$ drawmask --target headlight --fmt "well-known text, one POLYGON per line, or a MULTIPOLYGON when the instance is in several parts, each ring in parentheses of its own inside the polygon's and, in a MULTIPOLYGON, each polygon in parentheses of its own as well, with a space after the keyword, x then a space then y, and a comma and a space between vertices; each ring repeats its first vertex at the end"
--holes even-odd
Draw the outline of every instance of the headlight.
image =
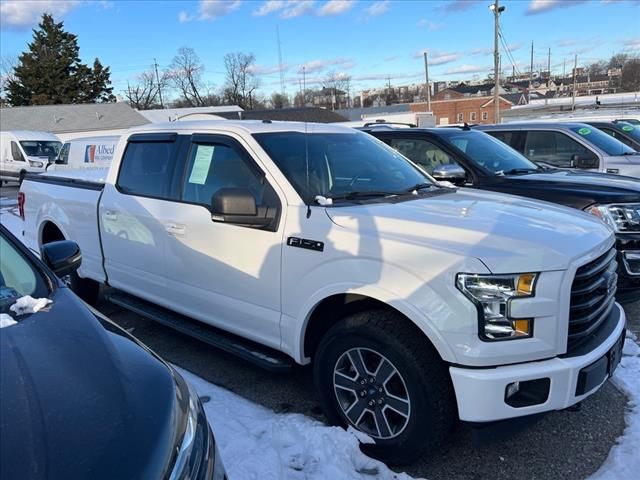
POLYGON ((482 340, 489 341, 506 340, 532 337, 533 330, 533 319, 518 319, 510 318, 509 312, 511 299, 535 296, 535 284, 538 274, 533 273, 506 275, 484 275, 460 273, 456 279, 457 288, 478 307, 479 335, 482 340))
POLYGON ((585 211, 598 217, 613 229, 616 233, 635 232, 640 231, 640 202, 633 204, 621 204, 599 205, 588 207, 585 211))
POLYGON ((202 427, 199 423, 199 416, 200 408, 197 394, 191 386, 187 383, 189 395, 185 429, 179 448, 175 462, 169 478, 171 480, 185 480, 191 478, 196 474, 202 460, 201 456, 205 454, 202 450, 201 446, 205 440, 202 435, 208 434, 208 430, 203 431, 202 427))
POLYGON ((44 164, 42 162, 34 161, 29 161, 30 166, 39 168, 43 167, 44 164))

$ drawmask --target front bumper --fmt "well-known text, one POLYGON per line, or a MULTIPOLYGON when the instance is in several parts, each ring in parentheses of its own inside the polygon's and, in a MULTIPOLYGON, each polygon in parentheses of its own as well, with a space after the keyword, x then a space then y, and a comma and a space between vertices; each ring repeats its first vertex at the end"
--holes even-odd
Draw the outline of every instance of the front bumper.
POLYGON ((609 376, 605 375, 589 390, 580 395, 581 371, 597 363, 610 352, 623 333, 626 321, 624 310, 616 303, 619 314, 617 323, 611 334, 598 346, 582 356, 556 357, 551 359, 493 368, 473 368, 450 367, 450 372, 456 396, 460 420, 472 422, 489 422, 564 409, 579 402, 599 389, 609 376), (547 399, 542 403, 535 405, 515 408, 505 402, 505 389, 510 383, 549 378, 550 386, 547 399))

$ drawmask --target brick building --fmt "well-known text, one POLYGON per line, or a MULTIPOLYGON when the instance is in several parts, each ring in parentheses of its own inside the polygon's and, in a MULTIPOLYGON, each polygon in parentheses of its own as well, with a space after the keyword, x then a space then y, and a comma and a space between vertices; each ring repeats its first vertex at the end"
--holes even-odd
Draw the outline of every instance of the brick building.
MULTIPOLYGON (((462 123, 487 124, 495 123, 494 114, 494 101, 493 96, 464 96, 450 95, 448 99, 435 100, 431 101, 431 108, 436 120, 436 125, 442 125, 462 123)), ((428 110, 426 102, 410 104, 411 112, 427 112, 428 110)), ((500 99, 500 110, 506 110, 511 108, 515 103, 501 96, 500 99)), ((441 92, 445 98, 445 91, 441 92)))

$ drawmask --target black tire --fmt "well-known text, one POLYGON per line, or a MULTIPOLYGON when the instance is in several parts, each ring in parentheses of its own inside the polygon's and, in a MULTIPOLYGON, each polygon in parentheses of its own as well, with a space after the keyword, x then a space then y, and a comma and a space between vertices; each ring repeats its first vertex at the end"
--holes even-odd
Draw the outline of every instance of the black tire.
POLYGON ((91 305, 96 305, 99 299, 100 285, 99 283, 91 279, 82 278, 74 271, 70 276, 70 288, 75 294, 87 303, 91 305))
MULTIPOLYGON (((431 453, 444 444, 456 424, 457 414, 456 400, 447 366, 425 336, 400 315, 391 311, 365 311, 345 318, 330 329, 321 341, 314 359, 314 381, 321 404, 327 418, 331 424, 345 427, 353 424, 347 417, 337 398, 344 391, 334 385, 334 377, 350 354, 357 350, 372 359, 378 358, 375 354, 391 363, 402 381, 395 384, 405 388, 407 395, 407 416, 400 416, 382 406, 383 412, 398 419, 399 426, 390 438, 374 437, 375 444, 364 444, 360 447, 365 454, 392 464, 404 464, 412 462, 423 454, 431 453)), ((357 397, 392 403, 386 384, 380 393, 373 393, 365 387, 356 394, 349 392, 349 399, 354 398, 352 407, 361 400, 357 397)), ((359 418, 374 420, 378 414, 367 409, 359 418)), ((360 376, 353 369, 353 374, 359 389, 360 376)), ((380 383, 374 374, 369 380, 375 385, 380 383)), ((371 435, 366 428, 357 428, 371 435)), ((385 421, 387 428, 391 423, 385 421)))

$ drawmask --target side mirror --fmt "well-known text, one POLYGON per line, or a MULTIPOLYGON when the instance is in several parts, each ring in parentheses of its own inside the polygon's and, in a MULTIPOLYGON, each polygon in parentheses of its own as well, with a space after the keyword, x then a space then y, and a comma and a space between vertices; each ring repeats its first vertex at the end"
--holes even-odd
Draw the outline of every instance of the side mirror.
POLYGON ((80 249, 76 242, 64 240, 49 243, 42 246, 41 251, 41 257, 44 263, 59 277, 63 277, 69 275, 74 272, 80 267, 82 260, 80 249))
POLYGON ((256 204, 256 200, 250 190, 245 188, 221 188, 213 194, 211 204, 212 220, 218 222, 261 227, 269 225, 275 216, 271 214, 272 209, 266 208, 258 208, 256 204))
POLYGON ((571 158, 573 164, 575 168, 582 169, 597 169, 599 166, 599 160, 595 155, 591 155, 581 156, 575 153, 571 158))
POLYGON ((457 164, 445 164, 437 166, 433 171, 432 175, 436 180, 441 181, 447 181, 457 185, 464 184, 466 181, 467 176, 465 170, 457 164))

